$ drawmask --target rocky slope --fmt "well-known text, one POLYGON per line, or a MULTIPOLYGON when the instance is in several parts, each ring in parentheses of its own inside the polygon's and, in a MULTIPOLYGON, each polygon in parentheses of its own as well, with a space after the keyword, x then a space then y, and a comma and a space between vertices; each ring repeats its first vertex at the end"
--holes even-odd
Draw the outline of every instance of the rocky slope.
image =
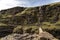
POLYGON ((22 8, 17 7, 5 10, 0 11, 0 13, 1 19, 0 17, 1 21, 0 19, 1 22, 10 24, 11 21, 14 25, 15 24, 19 25, 30 24, 28 25, 38 23, 37 21, 40 17, 40 22, 44 22, 57 23, 55 22, 59 21, 60 17, 59 18, 60 14, 60 11, 59 13, 60 9, 60 5, 58 4, 59 5, 56 4, 52 5, 51 3, 50 5, 46 5, 39 7, 29 8, 25 8, 25 9, 21 7, 22 8), (19 19, 19 20, 18 21, 18 19, 19 19), (25 24, 25 22, 26 22, 26 23, 25 24))
POLYGON ((48 35, 48 38, 47 36, 43 37, 45 36, 42 37, 42 33, 41 35, 35 34, 30 34, 27 33, 23 34, 12 34, 0 39, 1 40, 59 40, 55 38, 50 34, 51 35, 45 34, 43 35, 48 35))
MULTIPOLYGON (((43 30, 50 32, 51 34, 53 34, 55 37, 60 38, 60 27, 59 27, 60 26, 60 3, 53 3, 53 4, 49 4, 49 5, 38 6, 38 7, 30 7, 31 8, 15 7, 10 9, 2 10, 0 11, 0 37, 3 37, 14 32, 16 33, 16 31, 12 31, 16 29, 17 30, 18 29, 18 30, 22 30, 25 26, 27 29, 26 30, 29 30, 30 32, 31 28, 28 27, 32 26, 33 28, 32 29, 34 29, 33 31, 36 31, 36 29, 35 28, 37 28, 38 29, 38 26, 42 26, 43 30), (19 27, 21 27, 20 29, 18 29, 19 27), (48 30, 45 29, 48 29, 48 30), (38 24, 39 24, 39 25, 38 24), (37 25, 38 25, 38 26, 37 25), (22 27, 21 26, 22 26, 22 27), (34 27, 33 26, 34 26, 34 27), (18 27, 18 28, 17 28, 18 27), (22 29, 21 28, 22 28, 22 29)), ((17 31, 17 34, 19 31, 17 31)), ((24 30, 25 31, 25 29, 24 30)), ((21 31, 22 32, 22 31, 21 31)))

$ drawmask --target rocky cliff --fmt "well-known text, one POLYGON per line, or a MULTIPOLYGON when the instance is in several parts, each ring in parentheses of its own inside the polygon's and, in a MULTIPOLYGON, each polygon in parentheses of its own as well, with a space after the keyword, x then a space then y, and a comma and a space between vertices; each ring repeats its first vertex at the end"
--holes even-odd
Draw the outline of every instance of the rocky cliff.
MULTIPOLYGON (((60 36, 60 31, 59 30, 60 30, 60 27, 59 26, 60 26, 60 3, 53 3, 53 4, 49 4, 49 5, 38 6, 38 7, 30 7, 30 8, 24 8, 24 7, 14 7, 14 8, 10 8, 10 9, 2 10, 0 11, 0 37, 6 36, 5 36, 14 32, 16 33, 16 31, 13 31, 13 30, 21 30, 21 33, 23 28, 26 27, 26 30, 29 30, 30 31, 30 30, 33 30, 35 32, 36 29, 35 28, 37 28, 38 29, 38 26, 40 27, 41 26, 43 28, 43 30, 45 30, 51 33, 52 34, 56 37, 60 38, 59 36, 60 36), (33 28, 30 28, 31 25, 33 28), (20 29, 18 29, 19 27, 20 29), (48 30, 46 30, 47 28, 48 30), (51 32, 51 31, 53 31, 51 32), (39 24, 39 25, 38 25, 39 24), (22 26, 22 27, 21 26, 22 26), (20 27, 21 27, 21 28, 20 27), (34 30, 33 29, 34 29, 34 30), (57 32, 57 33, 56 33, 57 32)), ((17 32, 18 33, 19 31, 17 32)), ((24 29, 25 30, 25 29, 24 29)))

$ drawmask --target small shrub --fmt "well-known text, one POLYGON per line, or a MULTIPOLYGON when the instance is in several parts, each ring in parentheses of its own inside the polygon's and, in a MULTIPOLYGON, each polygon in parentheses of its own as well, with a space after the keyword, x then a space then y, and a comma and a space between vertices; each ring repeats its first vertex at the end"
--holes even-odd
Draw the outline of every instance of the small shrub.
POLYGON ((14 28, 13 33, 18 33, 22 34, 23 32, 23 30, 21 26, 16 26, 18 27, 14 28))

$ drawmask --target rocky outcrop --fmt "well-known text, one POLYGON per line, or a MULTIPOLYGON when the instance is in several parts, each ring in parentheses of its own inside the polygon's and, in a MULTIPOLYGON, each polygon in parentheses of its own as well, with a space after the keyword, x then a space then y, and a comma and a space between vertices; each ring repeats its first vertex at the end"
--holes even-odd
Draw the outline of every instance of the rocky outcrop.
POLYGON ((39 34, 34 33, 34 34, 25 33, 21 34, 15 34, 17 33, 9 35, 3 38, 0 39, 3 40, 59 40, 57 39, 52 35, 50 33, 43 31, 40 27, 39 29, 39 34))
POLYGON ((28 34, 28 33, 25 33, 25 34, 12 34, 0 39, 0 40, 59 40, 53 37, 52 35, 49 35, 47 34, 46 35, 44 34, 44 36, 43 36, 43 34, 42 35, 37 35, 37 34, 28 34), (44 36, 46 36, 45 38, 44 36), (50 38, 48 38, 49 36, 50 38), (47 35, 48 35, 48 36, 47 35), (43 37, 42 36, 43 36, 43 37), (51 37, 50 37, 51 36, 51 37), (52 38, 51 37, 52 37, 52 38), (53 39, 52 38, 53 38, 53 39))

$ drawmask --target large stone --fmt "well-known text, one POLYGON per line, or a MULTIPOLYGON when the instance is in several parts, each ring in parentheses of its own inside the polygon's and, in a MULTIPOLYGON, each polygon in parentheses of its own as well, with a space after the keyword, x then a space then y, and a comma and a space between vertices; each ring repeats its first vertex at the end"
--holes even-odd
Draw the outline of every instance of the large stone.
MULTIPOLYGON (((7 36, 3 38, 0 39, 3 40, 51 40, 47 38, 49 37, 44 38, 46 37, 42 37, 37 34, 30 34, 26 33, 24 34, 12 34, 7 36)), ((58 40, 56 39, 50 39, 53 40, 58 40)))

